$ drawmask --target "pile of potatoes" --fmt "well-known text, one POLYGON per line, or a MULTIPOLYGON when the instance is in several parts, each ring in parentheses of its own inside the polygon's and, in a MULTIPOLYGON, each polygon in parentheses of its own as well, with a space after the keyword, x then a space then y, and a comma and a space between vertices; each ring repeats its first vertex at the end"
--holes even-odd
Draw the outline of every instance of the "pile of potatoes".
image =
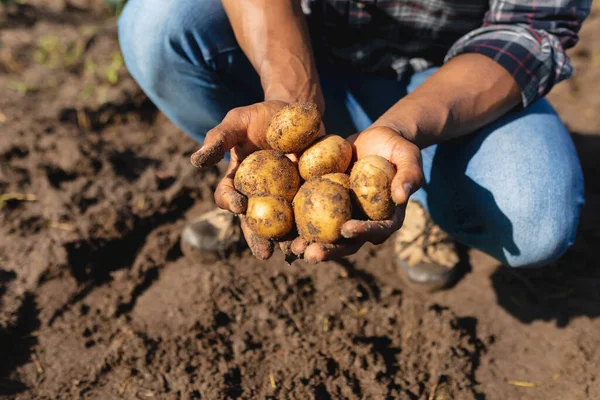
POLYGON ((275 150, 263 150, 253 153, 242 161, 235 175, 234 185, 237 190, 248 197, 246 220, 250 228, 258 235, 266 239, 282 239, 296 228, 302 238, 310 242, 333 243, 341 239, 341 226, 352 217, 367 218, 374 220, 383 220, 389 218, 393 210, 390 190, 395 168, 384 158, 377 156, 367 156, 358 161, 351 167, 352 155, 352 145, 340 136, 328 135, 316 141, 322 121, 316 106, 310 103, 294 103, 285 107, 272 117, 266 132, 267 143, 275 150), (300 155, 297 165, 284 154, 294 153, 300 155), (351 168, 350 175, 345 173, 351 168))

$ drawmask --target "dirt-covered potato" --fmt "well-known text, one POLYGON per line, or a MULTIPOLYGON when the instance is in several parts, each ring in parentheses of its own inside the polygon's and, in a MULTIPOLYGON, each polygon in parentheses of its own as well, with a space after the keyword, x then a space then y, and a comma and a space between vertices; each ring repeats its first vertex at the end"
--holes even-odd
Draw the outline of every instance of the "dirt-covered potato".
POLYGON ((301 102, 299 103, 292 103, 286 106, 273 116, 270 121, 267 128, 266 135, 267 143, 274 149, 286 153, 300 153, 310 145, 315 139, 319 133, 321 118, 316 105, 312 103, 301 102))
POLYGON ((335 243, 341 236, 340 227, 351 218, 351 200, 349 191, 341 185, 330 180, 317 177, 303 184, 293 201, 294 213, 296 217, 296 223, 299 234, 302 238, 310 242, 335 243))
POLYGON ((349 142, 337 135, 327 135, 308 147, 301 156, 298 163, 299 171, 302 178, 306 180, 319 176, 332 173, 344 173, 350 164, 352 157, 352 147, 349 142))
POLYGON ((274 196, 258 196, 248 198, 248 205, 246 213, 246 221, 251 230, 259 236, 266 239, 277 239, 282 237, 292 230, 294 222, 293 213, 291 204, 285 200, 274 196))
POLYGON ((371 155, 358 160, 353 167, 350 176, 350 184, 358 205, 369 218, 373 220, 384 220, 390 217, 394 207, 391 197, 391 184, 396 172, 394 166, 385 159, 379 156, 371 155))
POLYGON ((300 178, 296 167, 293 162, 282 154, 271 150, 262 150, 253 153, 243 160, 235 174, 234 183, 236 190, 249 197, 260 195, 269 195, 276 196, 288 201, 292 201, 300 185, 300 178))
POLYGON ((350 178, 347 174, 343 173, 330 173, 332 174, 327 174, 320 177, 323 179, 325 179, 341 185, 347 190, 351 190, 350 182, 350 178))

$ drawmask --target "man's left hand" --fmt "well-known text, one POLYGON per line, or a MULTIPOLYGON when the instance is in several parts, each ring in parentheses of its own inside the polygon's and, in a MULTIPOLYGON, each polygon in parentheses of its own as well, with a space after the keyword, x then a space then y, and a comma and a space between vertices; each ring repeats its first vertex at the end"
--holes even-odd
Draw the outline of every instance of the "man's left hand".
POLYGON ((395 210, 391 219, 382 221, 349 220, 341 228, 343 239, 334 244, 314 243, 310 244, 300 238, 295 239, 291 245, 292 252, 298 256, 304 255, 304 259, 309 262, 317 262, 340 258, 355 253, 367 242, 381 244, 403 225, 406 204, 411 194, 420 188, 423 182, 423 173, 420 149, 396 130, 382 126, 376 126, 368 129, 359 134, 351 136, 348 140, 353 143, 355 158, 360 159, 369 155, 378 155, 390 161, 396 167, 396 174, 391 185, 391 196, 396 206, 395 210))

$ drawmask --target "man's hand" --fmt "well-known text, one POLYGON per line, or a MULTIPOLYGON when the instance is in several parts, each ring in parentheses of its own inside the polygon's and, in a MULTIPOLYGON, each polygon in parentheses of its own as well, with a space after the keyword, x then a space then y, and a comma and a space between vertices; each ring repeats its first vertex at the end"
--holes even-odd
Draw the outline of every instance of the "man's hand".
MULTIPOLYGON (((320 113, 324 114, 325 104, 314 59, 307 25, 300 2, 296 0, 273 1, 269 0, 221 0, 226 12, 239 45, 259 75, 266 102, 236 109, 229 113, 223 122, 209 133, 202 148, 192 158, 192 162, 200 167, 214 164, 223 158, 224 152, 231 149, 231 160, 226 176, 220 183, 215 194, 216 201, 219 206, 236 213, 244 213, 248 200, 233 188, 233 180, 235 171, 243 158, 252 152, 261 149, 269 149, 264 134, 271 116, 289 102, 305 101, 316 103, 320 113)), ((247 241, 254 255, 260 259, 269 258, 273 251, 273 243, 259 238, 251 232, 242 217, 242 227, 247 241)), ((284 248, 286 243, 279 244, 284 248)))
MULTIPOLYGON (((266 129, 271 117, 288 103, 280 101, 266 101, 261 103, 234 109, 229 112, 220 124, 208 132, 201 148, 191 156, 191 161, 198 169, 214 165, 223 159, 226 152, 230 150, 230 162, 224 178, 219 183, 215 192, 215 202, 220 208, 225 209, 237 214, 245 213, 248 199, 234 188, 234 181, 235 173, 242 160, 251 153, 261 149, 270 149, 265 136, 266 129)), ((261 259, 269 258, 273 251, 273 244, 269 241, 259 238, 248 228, 242 216, 242 228, 245 237, 254 255, 261 259)))
POLYGON ((295 239, 291 246, 292 252, 298 256, 304 255, 304 259, 310 262, 316 262, 339 258, 355 253, 367 242, 378 244, 382 243, 401 227, 404 219, 405 207, 410 195, 421 187, 423 180, 423 175, 420 150, 417 146, 402 136, 401 132, 382 126, 377 126, 368 129, 348 139, 353 144, 356 160, 369 155, 378 155, 390 161, 395 167, 397 171, 391 186, 391 196, 397 206, 391 219, 383 221, 370 221, 350 220, 342 226, 341 231, 343 238, 339 243, 333 244, 314 243, 310 244, 300 238, 295 239))
MULTIPOLYGON (((245 213, 247 206, 247 198, 235 189, 234 184, 235 173, 241 163, 249 154, 262 149, 271 149, 266 140, 266 129, 271 117, 289 103, 279 101, 266 101, 249 106, 237 108, 230 111, 219 125, 208 132, 201 148, 191 156, 191 161, 197 168, 205 168, 216 164, 223 159, 226 152, 230 150, 230 162, 224 177, 218 184, 214 195, 217 206, 237 214, 245 213)), ((253 254, 260 259, 267 259, 273 254, 273 242, 259 237, 252 232, 245 222, 245 217, 241 216, 241 227, 247 242, 253 254)), ((292 154, 287 156, 293 161, 297 160, 297 156, 292 154)), ((319 136, 324 134, 323 124, 319 136)))
POLYGON ((400 100, 385 113, 367 130, 358 135, 354 142, 355 154, 358 159, 371 154, 381 155, 395 165, 397 172, 392 184, 392 197, 397 205, 395 214, 390 221, 348 221, 342 228, 343 241, 334 245, 316 243, 308 245, 300 239, 296 239, 291 247, 295 254, 304 254, 304 259, 314 262, 337 258, 356 252, 366 242, 381 243, 402 226, 407 198, 422 185, 423 176, 419 149, 471 133, 501 116, 520 103, 521 99, 519 87, 510 73, 492 59, 480 54, 468 53, 457 56, 443 66, 415 90, 400 100))

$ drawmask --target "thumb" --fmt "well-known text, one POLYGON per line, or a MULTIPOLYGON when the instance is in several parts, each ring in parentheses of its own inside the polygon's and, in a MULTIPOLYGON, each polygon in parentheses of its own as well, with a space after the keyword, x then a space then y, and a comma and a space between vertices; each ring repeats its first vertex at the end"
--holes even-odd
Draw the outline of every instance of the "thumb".
POLYGON ((398 205, 403 205, 407 203, 410 196, 422 186, 424 179, 422 165, 421 153, 419 149, 416 145, 399 135, 392 138, 389 143, 389 154, 386 158, 396 167, 396 173, 392 181, 391 188, 391 196, 394 202, 398 205))
POLYGON ((403 205, 407 203, 409 197, 423 185, 423 169, 421 157, 421 152, 416 145, 397 133, 386 137, 384 141, 385 146, 378 146, 376 153, 391 162, 396 168, 396 173, 393 178, 391 188, 392 200, 398 205, 403 205))
POLYGON ((246 135, 248 127, 247 122, 248 119, 243 117, 244 112, 244 108, 237 108, 228 112, 222 122, 214 128, 207 132, 205 139, 200 149, 190 156, 192 164, 198 168, 208 167, 216 164, 224 158, 225 153, 238 144, 242 143, 246 135))
POLYGON ((407 203, 409 197, 421 187, 424 179, 423 177, 421 153, 417 145, 408 140, 397 131, 384 126, 376 126, 368 129, 359 134, 355 139, 354 144, 356 158, 360 159, 365 156, 370 155, 377 155, 384 158, 393 164, 396 169, 396 172, 391 185, 391 196, 393 201, 398 205, 403 205, 407 203))

